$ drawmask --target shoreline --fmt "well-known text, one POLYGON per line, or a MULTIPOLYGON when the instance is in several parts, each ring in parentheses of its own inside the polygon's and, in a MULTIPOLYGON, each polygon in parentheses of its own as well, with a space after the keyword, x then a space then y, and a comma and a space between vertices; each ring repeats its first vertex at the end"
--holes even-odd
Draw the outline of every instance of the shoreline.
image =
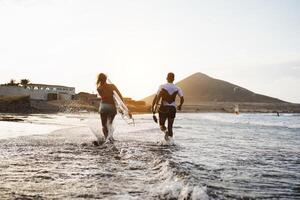
MULTIPOLYGON (((15 122, 23 122, 24 120, 12 116, 27 116, 39 114, 43 115, 52 114, 50 115, 63 114, 99 114, 99 113, 95 111, 83 112, 78 111, 62 112, 58 111, 58 112, 12 112, 0 112, 0 121, 15 122)), ((217 110, 211 109, 213 110, 207 110, 187 111, 188 110, 177 111, 177 113, 195 114, 198 113, 222 113, 235 114, 234 112, 230 112, 222 110, 217 110)), ((275 111, 261 110, 255 110, 251 111, 247 110, 249 111, 240 111, 239 114, 277 114, 277 112, 275 111)), ((300 111, 295 112, 285 111, 280 111, 279 114, 300 114, 300 111)), ((133 116, 134 115, 153 114, 150 111, 148 112, 132 112, 133 116)))
MULTIPOLYGON (((46 114, 69 113, 97 113, 98 109, 98 105, 91 105, 86 102, 77 100, 63 101, 38 101, 30 100, 28 96, 13 96, 9 97, 0 97, 0 113, 7 113, 22 114, 26 115, 31 114, 46 114)), ((217 112, 218 113, 235 113, 235 108, 238 104, 240 114, 241 113, 300 113, 300 104, 290 103, 263 103, 241 102, 199 102, 192 104, 183 104, 182 108, 182 112, 187 113, 217 112)), ((135 106, 128 104, 128 108, 130 109, 133 114, 142 114, 151 113, 151 105, 135 106)))

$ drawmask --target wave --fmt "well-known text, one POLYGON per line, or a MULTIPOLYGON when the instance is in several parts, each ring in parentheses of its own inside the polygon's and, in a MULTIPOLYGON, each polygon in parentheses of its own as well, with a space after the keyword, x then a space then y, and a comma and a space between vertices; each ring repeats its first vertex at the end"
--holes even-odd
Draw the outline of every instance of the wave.
POLYGON ((189 179, 190 172, 185 169, 179 167, 179 163, 173 162, 175 161, 165 160, 161 158, 158 158, 153 161, 151 166, 153 171, 157 171, 156 175, 149 180, 158 183, 149 191, 150 195, 158 199, 190 199, 194 200, 201 199, 209 199, 206 187, 197 184, 189 179))

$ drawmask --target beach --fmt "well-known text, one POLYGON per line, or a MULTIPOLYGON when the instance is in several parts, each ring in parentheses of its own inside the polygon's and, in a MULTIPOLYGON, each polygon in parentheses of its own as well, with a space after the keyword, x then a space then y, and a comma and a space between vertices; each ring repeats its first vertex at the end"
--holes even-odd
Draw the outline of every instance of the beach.
POLYGON ((143 199, 264 199, 268 198, 283 199, 297 199, 300 195, 299 174, 300 148, 300 116, 296 114, 285 114, 278 117, 273 114, 242 114, 238 115, 219 113, 204 113, 196 114, 178 113, 175 125, 175 145, 167 146, 161 145, 163 136, 149 114, 135 116, 135 126, 130 126, 117 116, 115 123, 115 131, 114 135, 116 142, 112 145, 93 146, 92 142, 97 139, 93 133, 100 130, 98 114, 63 114, 41 115, 15 116, 23 119, 23 122, 0 122, 1 127, 0 154, 0 199, 143 199))
POLYGON ((115 200, 233 200, 300 200, 300 6, 300 0, 270 1, 249 0, 197 1, 151 1, 15 0, 0 0, 0 200, 94 199, 115 200))

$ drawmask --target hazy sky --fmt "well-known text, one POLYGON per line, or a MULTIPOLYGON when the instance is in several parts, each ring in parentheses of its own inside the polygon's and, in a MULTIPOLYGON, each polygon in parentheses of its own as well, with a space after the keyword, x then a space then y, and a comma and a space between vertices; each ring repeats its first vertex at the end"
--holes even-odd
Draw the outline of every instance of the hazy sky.
POLYGON ((0 0, 0 83, 6 82, 13 78, 18 79, 27 78, 36 83, 59 84, 76 87, 76 91, 95 92, 95 82, 97 73, 102 72, 108 74, 110 78, 119 88, 124 95, 138 99, 149 95, 157 90, 158 85, 165 82, 166 73, 170 71, 175 72, 177 81, 196 72, 201 72, 213 77, 228 81, 256 92, 268 95, 288 101, 300 103, 300 0, 293 0, 197 0, 193 1, 189 0, 150 0, 146 1, 140 0, 51 0, 0 0))

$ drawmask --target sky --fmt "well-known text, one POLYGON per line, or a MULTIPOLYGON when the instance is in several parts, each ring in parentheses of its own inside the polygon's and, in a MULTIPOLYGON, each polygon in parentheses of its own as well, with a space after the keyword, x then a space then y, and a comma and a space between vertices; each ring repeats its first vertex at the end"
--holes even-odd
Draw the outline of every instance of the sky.
POLYGON ((17 80, 27 78, 34 83, 56 84, 76 87, 76 93, 81 91, 96 93, 95 81, 98 73, 103 72, 107 74, 111 81, 115 83, 124 96, 140 99, 154 93, 165 80, 166 74, 171 71, 175 73, 176 82, 196 72, 201 72, 215 78, 224 80, 244 87, 254 92, 267 95, 300 104, 300 0, 157 0, 5 0, 0 0, 0 83, 8 82, 12 78, 17 80))

